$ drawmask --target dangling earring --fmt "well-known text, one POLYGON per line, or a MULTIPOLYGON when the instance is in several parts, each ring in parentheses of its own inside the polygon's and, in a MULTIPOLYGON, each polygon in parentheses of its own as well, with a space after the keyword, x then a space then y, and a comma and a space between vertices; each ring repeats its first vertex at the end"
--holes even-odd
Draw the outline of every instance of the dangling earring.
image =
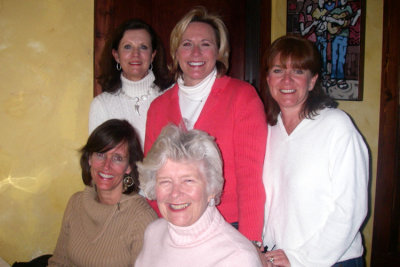
POLYGON ((210 201, 208 202, 208 206, 210 207, 214 207, 215 205, 215 199, 214 198, 210 199, 210 201))
POLYGON ((125 191, 134 184, 134 182, 133 178, 129 175, 128 175, 124 177, 123 181, 123 185, 124 191, 125 191))
POLYGON ((151 62, 149 70, 152 71, 153 67, 153 64, 151 62))
POLYGON ((116 68, 119 72, 121 70, 121 66, 120 63, 117 62, 116 67, 116 68))

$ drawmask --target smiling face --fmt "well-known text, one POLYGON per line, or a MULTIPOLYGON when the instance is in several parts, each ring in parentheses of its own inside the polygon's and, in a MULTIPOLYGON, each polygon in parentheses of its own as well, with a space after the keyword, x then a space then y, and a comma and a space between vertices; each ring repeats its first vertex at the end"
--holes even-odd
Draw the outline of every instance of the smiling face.
POLYGON ((104 153, 98 152, 93 153, 89 158, 90 171, 93 182, 96 186, 100 201, 101 203, 104 198, 107 194, 107 199, 110 199, 110 197, 118 202, 121 196, 123 191, 123 187, 122 182, 124 175, 130 173, 131 169, 129 165, 128 151, 128 147, 126 143, 121 143, 112 149, 104 153))
POLYGON ((282 112, 289 111, 294 111, 298 114, 300 113, 310 91, 313 90, 315 83, 319 75, 312 76, 311 72, 308 70, 293 68, 290 59, 286 62, 286 66, 283 66, 280 61, 279 53, 274 59, 266 79, 268 84, 271 95, 278 104, 282 112))
POLYGON ((156 51, 153 52, 150 34, 146 30, 142 29, 135 30, 127 30, 120 41, 118 48, 118 50, 112 50, 112 53, 116 62, 120 63, 124 77, 132 81, 136 81, 140 80, 146 76, 148 72, 149 67, 155 57, 156 51))
POLYGON ((199 169, 198 163, 192 162, 176 162, 168 159, 161 169, 158 170, 156 177, 156 197, 158 206, 161 213, 164 218, 171 223, 177 226, 190 226, 198 220, 207 208, 208 202, 212 197, 207 195, 206 185, 206 181, 199 169))
POLYGON ((213 29, 209 24, 201 22, 190 22, 182 36, 182 39, 177 50, 176 56, 183 74, 184 85, 191 86, 198 84, 200 82, 211 73, 215 66, 218 53, 217 43, 215 33, 213 29))

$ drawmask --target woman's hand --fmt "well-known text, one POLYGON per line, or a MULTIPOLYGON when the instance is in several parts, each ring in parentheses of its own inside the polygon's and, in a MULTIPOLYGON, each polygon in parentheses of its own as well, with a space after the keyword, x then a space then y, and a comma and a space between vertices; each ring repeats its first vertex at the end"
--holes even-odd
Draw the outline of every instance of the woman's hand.
POLYGON ((264 254, 261 256, 261 260, 264 267, 280 266, 285 267, 290 267, 290 263, 284 251, 280 249, 277 250, 269 251, 264 254))

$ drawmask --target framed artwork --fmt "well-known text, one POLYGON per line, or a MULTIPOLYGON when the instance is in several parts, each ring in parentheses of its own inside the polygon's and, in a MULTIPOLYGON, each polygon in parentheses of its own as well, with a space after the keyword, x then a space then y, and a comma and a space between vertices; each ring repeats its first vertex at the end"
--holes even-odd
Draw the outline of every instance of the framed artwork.
POLYGON ((287 33, 292 33, 300 35, 315 43, 316 46, 320 53, 322 64, 321 77, 323 89, 333 98, 339 100, 349 100, 358 101, 362 100, 363 92, 362 84, 363 80, 364 32, 364 1, 360 0, 287 0, 287 33))

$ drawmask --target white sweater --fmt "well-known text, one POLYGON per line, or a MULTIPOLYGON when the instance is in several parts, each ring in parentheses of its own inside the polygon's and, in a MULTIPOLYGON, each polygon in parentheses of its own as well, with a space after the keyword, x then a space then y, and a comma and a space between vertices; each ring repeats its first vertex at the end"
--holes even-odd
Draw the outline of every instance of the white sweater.
POLYGON ((159 89, 154 83, 155 77, 152 71, 149 71, 148 75, 140 81, 131 81, 125 78, 121 75, 122 88, 113 93, 104 92, 94 98, 90 106, 89 119, 89 134, 98 126, 107 120, 112 119, 125 119, 130 122, 135 129, 139 137, 143 149, 145 133, 147 113, 149 107, 152 101, 160 94, 159 89))
POLYGON ((313 120, 304 119, 288 137, 280 116, 276 126, 269 126, 266 156, 264 166, 263 180, 266 191, 264 238, 264 244, 271 249, 283 249, 288 257, 292 267, 301 266, 331 266, 337 262, 358 257, 363 254, 362 239, 359 229, 366 216, 368 208, 368 150, 362 138, 347 115, 343 111, 336 109, 323 109, 313 120))

